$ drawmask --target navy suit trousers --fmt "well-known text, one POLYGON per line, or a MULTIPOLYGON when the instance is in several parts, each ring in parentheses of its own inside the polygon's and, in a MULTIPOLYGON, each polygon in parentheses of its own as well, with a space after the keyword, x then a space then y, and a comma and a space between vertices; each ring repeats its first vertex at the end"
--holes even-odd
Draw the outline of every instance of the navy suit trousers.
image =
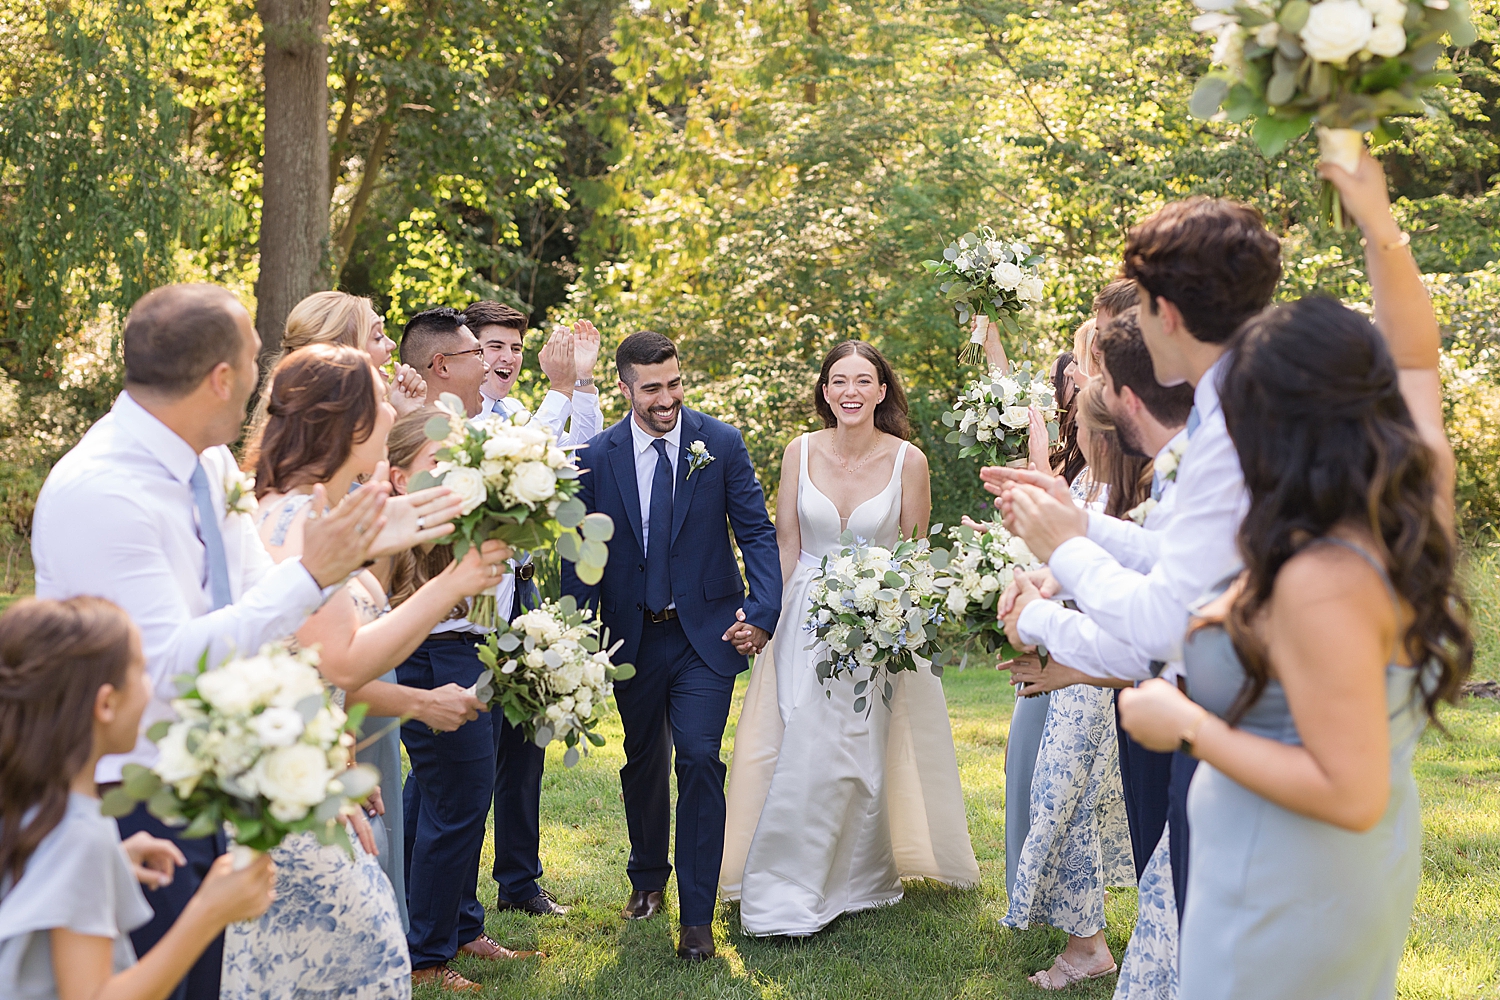
POLYGON ((719 755, 735 679, 715 672, 695 651, 677 619, 658 624, 645 623, 633 678, 615 685, 615 695, 625 732, 624 746, 627 762, 620 772, 631 850, 627 869, 634 890, 663 890, 673 869, 668 860, 671 768, 674 748, 678 795, 675 860, 678 874, 679 920, 683 926, 708 925, 713 920, 724 841, 726 768, 719 755))
MULTIPOLYGON (((406 839, 406 882, 410 926, 408 940, 414 971, 451 961, 460 947, 484 933, 484 909, 477 899, 478 870, 495 781, 495 744, 490 713, 481 714, 452 733, 433 733, 426 724, 413 719, 402 726, 402 739, 412 767, 403 789, 406 839)), ((397 670, 402 685, 431 689, 452 682, 466 687, 474 682, 482 668, 474 651, 479 637, 469 634, 457 639, 428 638, 397 670)))
POLYGON ((1150 751, 1133 740, 1120 725, 1116 694, 1116 715, 1121 777, 1137 878, 1138 882, 1166 827, 1172 754, 1150 751))
POLYGON ((1172 758, 1169 792, 1168 823, 1170 830, 1170 858, 1179 923, 1183 917, 1188 879, 1189 841, 1190 833, 1187 809, 1187 797, 1190 784, 1199 761, 1193 756, 1174 751, 1172 758))
POLYGON ((538 881, 543 873, 539 858, 539 812, 545 750, 526 738, 522 729, 511 724, 497 707, 491 719, 495 750, 494 801, 494 863, 492 871, 499 901, 522 903, 536 897, 540 891, 538 881))
MULTIPOLYGON (((173 841, 186 857, 187 865, 176 869, 171 884, 152 890, 144 890, 154 914, 151 921, 129 934, 137 955, 142 956, 163 937, 182 913, 217 857, 226 851, 225 837, 221 833, 202 838, 188 839, 180 838, 181 829, 167 826, 149 813, 145 803, 140 803, 132 813, 116 819, 122 840, 142 830, 155 837, 173 841)), ((224 940, 221 933, 208 946, 183 979, 168 996, 168 1000, 219 1000, 224 940)))

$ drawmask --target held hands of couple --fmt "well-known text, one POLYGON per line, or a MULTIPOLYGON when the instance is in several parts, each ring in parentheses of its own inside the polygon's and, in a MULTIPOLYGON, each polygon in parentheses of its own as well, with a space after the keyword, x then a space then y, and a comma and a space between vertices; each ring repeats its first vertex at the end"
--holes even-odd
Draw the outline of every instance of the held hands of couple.
POLYGON ((732 625, 721 637, 721 641, 730 641, 738 654, 745 655, 757 655, 769 640, 770 634, 763 629, 747 623, 745 614, 742 607, 736 611, 736 624, 732 625))

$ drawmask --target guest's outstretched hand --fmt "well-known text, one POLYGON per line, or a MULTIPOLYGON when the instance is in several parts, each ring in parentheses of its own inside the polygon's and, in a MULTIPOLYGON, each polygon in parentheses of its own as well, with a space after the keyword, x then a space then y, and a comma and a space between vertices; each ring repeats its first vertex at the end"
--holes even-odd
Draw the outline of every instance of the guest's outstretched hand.
POLYGON ((1053 494, 1035 486, 1023 483, 1015 485, 1004 498, 1008 508, 1005 519, 1007 527, 1022 538, 1039 561, 1049 562, 1055 549, 1072 538, 1086 536, 1088 528, 1088 512, 1073 504, 1071 497, 1063 501, 1053 494))
POLYGON ((552 389, 571 396, 577 376, 575 335, 572 330, 559 326, 552 334, 539 353, 538 362, 552 389))
POLYGON ((304 521, 301 563, 321 588, 341 583, 370 559, 370 547, 385 526, 384 511, 390 487, 386 482, 372 482, 363 485, 341 499, 336 507, 324 514, 328 504, 325 487, 320 484, 314 487, 309 512, 304 521))
POLYGON ((143 885, 153 890, 171 884, 176 866, 186 865, 186 859, 176 844, 169 840, 155 837, 143 831, 138 831, 120 843, 130 861, 136 878, 143 885))
MULTIPOLYGON (((451 534, 454 529, 450 522, 461 514, 461 500, 446 487, 438 486, 412 493, 391 497, 384 507, 385 524, 379 534, 371 543, 370 551, 372 559, 394 554, 451 534)), ((371 483, 386 483, 389 479, 389 464, 381 461, 371 479, 371 483)))
POLYGON ((600 353, 601 335, 592 322, 584 319, 573 324, 572 331, 574 339, 575 379, 583 379, 593 377, 600 353))

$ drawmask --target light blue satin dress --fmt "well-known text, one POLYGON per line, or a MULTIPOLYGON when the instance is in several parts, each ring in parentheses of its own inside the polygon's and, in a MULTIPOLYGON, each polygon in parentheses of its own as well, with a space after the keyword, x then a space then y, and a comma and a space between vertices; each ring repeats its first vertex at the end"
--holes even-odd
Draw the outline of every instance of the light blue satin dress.
MULTIPOLYGON (((1248 790, 1204 762, 1196 771, 1188 798, 1191 835, 1188 888, 1180 940, 1180 997, 1198 1000, 1305 997, 1323 1000, 1385 1000, 1394 996, 1397 967, 1404 949, 1421 868, 1421 808, 1412 771, 1413 754, 1427 721, 1417 669, 1391 664, 1385 668, 1390 736, 1390 797, 1384 815, 1373 829, 1360 834, 1293 813, 1248 790)), ((1194 701, 1223 718, 1233 704, 1246 676, 1228 635, 1220 626, 1195 630, 1184 647, 1188 692, 1194 701)), ((1235 727, 1292 746, 1301 742, 1282 687, 1274 678, 1235 727)), ((1384 569, 1360 548, 1334 539, 1323 539, 1360 554, 1386 579, 1384 569)))

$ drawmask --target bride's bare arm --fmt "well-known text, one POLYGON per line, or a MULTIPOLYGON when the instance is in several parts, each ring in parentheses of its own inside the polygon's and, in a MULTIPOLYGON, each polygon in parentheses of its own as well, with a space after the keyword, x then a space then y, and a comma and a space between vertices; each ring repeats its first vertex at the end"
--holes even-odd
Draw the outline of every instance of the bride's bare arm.
POLYGON ((798 500, 801 436, 797 436, 787 445, 784 454, 777 496, 776 531, 784 587, 797 564, 801 548, 798 515, 798 500))
POLYGON ((924 453, 913 444, 908 450, 902 472, 902 508, 900 518, 902 534, 909 537, 914 534, 925 535, 928 530, 931 512, 931 490, 929 465, 924 453))

